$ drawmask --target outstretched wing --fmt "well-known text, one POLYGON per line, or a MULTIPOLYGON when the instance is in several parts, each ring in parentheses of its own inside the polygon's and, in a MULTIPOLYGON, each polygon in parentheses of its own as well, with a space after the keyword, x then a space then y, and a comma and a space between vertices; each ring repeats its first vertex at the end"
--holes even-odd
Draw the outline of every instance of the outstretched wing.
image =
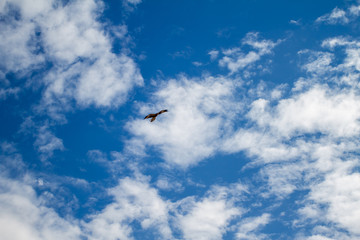
POLYGON ((163 109, 165 110, 161 110, 161 111, 157 113, 160 114, 161 114, 165 112, 169 112, 168 111, 167 109, 163 109))
POLYGON ((144 119, 152 118, 157 116, 157 114, 148 114, 144 119))

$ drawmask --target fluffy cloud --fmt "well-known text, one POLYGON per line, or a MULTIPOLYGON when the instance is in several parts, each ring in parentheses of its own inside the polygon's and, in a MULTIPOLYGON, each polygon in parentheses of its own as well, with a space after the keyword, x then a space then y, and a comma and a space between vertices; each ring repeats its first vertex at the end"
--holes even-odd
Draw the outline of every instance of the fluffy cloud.
POLYGON ((80 239, 81 235, 81 231, 76 221, 66 220, 58 216, 56 212, 50 208, 43 206, 41 199, 38 198, 33 188, 29 185, 20 181, 16 181, 1 177, 0 182, 0 238, 6 240, 12 240, 29 239, 33 240, 44 239, 80 239))
POLYGON ((210 198, 206 198, 201 201, 194 203, 190 210, 186 215, 179 217, 179 223, 182 230, 184 234, 185 239, 193 240, 197 239, 202 240, 206 240, 221 239, 223 234, 226 232, 226 229, 229 224, 230 220, 241 213, 236 207, 229 205, 229 202, 224 198, 216 198, 214 199, 210 198))
POLYGON ((71 1, 65 4, 54 1, 41 1, 36 4, 32 4, 28 1, 13 1, 4 2, 1 7, 1 13, 7 20, 0 24, 2 39, 0 46, 0 54, 5 61, 2 61, 1 71, 5 73, 10 72, 25 74, 37 68, 47 70, 47 74, 43 74, 42 82, 46 85, 40 108, 56 118, 56 113, 65 110, 71 106, 73 100, 81 107, 95 106, 100 107, 117 107, 126 101, 127 94, 135 85, 142 85, 143 80, 138 68, 132 58, 123 53, 116 54, 112 52, 112 40, 105 31, 104 27, 97 19, 103 8, 102 2, 90 0, 82 1, 71 1), (13 16, 17 13, 21 14, 18 19, 13 16), (48 68, 50 62, 52 67, 48 68))
POLYGON ((167 201, 162 198, 157 190, 149 184, 149 180, 144 175, 138 175, 133 178, 126 177, 120 180, 117 186, 109 190, 109 194, 114 195, 114 202, 108 205, 99 213, 90 216, 90 221, 84 225, 86 229, 89 239, 133 239, 134 222, 138 222, 143 230, 151 231, 157 237, 161 239, 173 239, 173 230, 179 230, 182 232, 184 239, 221 239, 222 235, 230 230, 228 226, 231 220, 241 215, 243 211, 240 207, 235 206, 235 204, 246 189, 242 184, 234 184, 228 187, 214 186, 208 191, 204 197, 198 199, 193 196, 187 197, 174 202, 167 201))
MULTIPOLYGON (((359 103, 357 65, 358 57, 356 53, 359 48, 358 42, 341 37, 324 40, 323 46, 331 51, 319 54, 315 52, 309 63, 304 64, 304 69, 309 73, 308 84, 305 88, 295 88, 289 97, 275 102, 269 99, 259 99, 253 102, 247 117, 256 124, 247 129, 240 129, 233 137, 224 142, 224 150, 231 152, 245 150, 249 155, 258 159, 257 164, 268 163, 259 171, 267 181, 271 191, 285 197, 296 190, 309 190, 309 194, 305 196, 306 205, 298 212, 308 219, 312 219, 311 226, 314 235, 303 239, 355 239, 359 238, 358 213, 358 194, 359 190, 354 182, 358 182, 359 175, 357 171, 359 164, 357 153, 360 111, 357 103, 359 103), (328 59, 335 47, 341 47, 345 54, 339 63, 334 63, 332 57, 328 59), (329 223, 335 227, 330 230, 319 227, 329 223), (319 74, 327 77, 325 82, 318 79, 319 74)), ((303 224, 309 224, 305 219, 303 224)))
POLYGON ((135 120, 127 125, 127 128, 143 145, 156 147, 160 152, 167 163, 183 167, 187 167, 200 161, 204 158, 210 156, 217 150, 219 146, 218 142, 231 124, 230 120, 235 116, 241 105, 231 104, 232 95, 236 85, 232 82, 222 78, 205 77, 205 79, 188 79, 182 76, 178 81, 172 80, 162 86, 159 91, 154 94, 154 106, 142 105, 140 111, 144 116, 150 112, 156 112, 162 109, 166 108, 170 111, 161 115, 152 123, 142 120, 135 120))
POLYGON ((263 124, 269 125, 282 136, 293 136, 297 134, 312 133, 320 132, 324 134, 329 134, 337 137, 341 137, 345 136, 350 137, 359 134, 360 127, 357 120, 360 116, 360 109, 356 103, 360 100, 356 93, 349 91, 333 91, 325 86, 315 86, 310 90, 290 99, 281 100, 276 108, 274 116, 267 119, 262 119, 262 116, 269 116, 266 112, 261 116, 252 116, 252 120, 256 121, 260 126, 263 124))
POLYGON ((203 198, 197 199, 193 197, 190 197, 180 200, 176 203, 177 207, 176 220, 177 225, 183 233, 185 239, 222 239, 222 236, 226 233, 233 230, 230 226, 232 220, 238 219, 245 211, 243 208, 239 207, 237 203, 240 202, 243 195, 247 191, 247 187, 241 184, 237 183, 226 186, 212 186, 203 198))
POLYGON ((162 199, 154 188, 150 187, 146 179, 141 175, 139 179, 125 178, 120 180, 118 186, 108 191, 113 196, 115 201, 107 206, 101 213, 91 216, 92 220, 85 225, 89 232, 89 239, 132 239, 132 232, 131 223, 136 220, 140 223, 143 229, 156 229, 160 235, 162 239, 171 239, 171 230, 168 224, 168 203, 162 199))
POLYGON ((333 172, 327 175, 324 181, 312 187, 309 199, 317 203, 319 208, 323 204, 328 206, 326 213, 327 220, 335 223, 340 227, 345 229, 349 232, 358 236, 360 236, 360 227, 359 222, 360 210, 359 206, 360 202, 360 188, 357 183, 360 181, 360 173, 351 173, 355 162, 347 163, 349 162, 344 162, 333 172))
MULTIPOLYGON (((299 219, 293 223, 308 226, 310 233, 298 239, 359 239, 359 208, 360 190, 356 183, 360 182, 358 152, 360 128, 359 89, 360 43, 344 36, 325 40, 322 45, 323 51, 299 51, 311 57, 302 67, 308 77, 297 80, 292 89, 283 96, 281 88, 270 89, 269 94, 263 88, 247 90, 261 92, 255 99, 244 94, 240 102, 236 95, 242 86, 233 74, 245 69, 249 69, 264 56, 270 54, 279 41, 260 40, 257 33, 249 33, 242 41, 242 46, 248 45, 252 50, 245 54, 241 48, 226 49, 221 52, 214 50, 209 52, 211 60, 220 59, 219 64, 231 71, 229 76, 190 78, 182 76, 161 84, 151 97, 152 104, 138 104, 142 116, 166 108, 170 110, 152 123, 142 120, 130 120, 125 128, 133 135, 126 148, 133 157, 144 157, 149 149, 159 153, 168 166, 179 166, 184 169, 220 152, 226 154, 244 151, 252 160, 247 167, 259 167, 258 176, 267 184, 258 191, 250 191, 253 197, 270 199, 270 194, 275 194, 281 201, 298 190, 305 190, 303 201, 297 201, 299 219), (336 55, 335 47, 344 52, 344 59, 336 55)), ((235 232, 238 239, 261 239, 267 237, 260 233, 261 228, 272 220, 270 213, 239 219, 245 211, 238 202, 244 189, 240 184, 226 187, 213 186, 202 196, 192 196, 170 201, 161 196, 161 190, 173 190, 183 187, 180 182, 162 175, 153 183, 146 177, 138 173, 133 177, 121 177, 116 186, 107 190, 113 201, 100 211, 88 216, 87 221, 82 223, 62 218, 52 209, 44 205, 45 199, 37 196, 31 185, 23 182, 0 178, 0 220, 1 224, 0 235, 2 239, 23 239, 25 234, 27 239, 80 239, 85 236, 90 239, 134 239, 137 231, 143 231, 162 239, 172 239, 176 233, 186 239, 221 239, 226 233, 235 232)), ((142 77, 133 59, 125 53, 114 54, 111 50, 111 40, 95 17, 103 10, 99 1, 71 1, 64 5, 42 0, 37 4, 30 4, 26 1, 14 0, 0 2, 0 11, 8 24, 1 24, 5 44, 0 45, 0 56, 8 61, 1 62, 2 78, 10 71, 23 76, 31 69, 37 69, 48 63, 52 64, 40 82, 45 85, 40 110, 45 110, 54 118, 73 104, 80 107, 116 107, 126 101, 126 95, 134 86, 142 84, 142 77), (4 48, 12 43, 17 44, 19 48, 4 48), (20 18, 13 18, 14 12, 20 12, 20 18)), ((35 146, 44 158, 51 157, 55 150, 64 150, 63 142, 52 133, 49 124, 35 128, 35 146)), ((358 7, 352 6, 348 12, 335 8, 331 14, 321 17, 316 21, 333 24, 350 22, 349 11, 354 16, 359 15, 358 7)), ((114 166, 122 160, 118 152, 111 152, 111 163, 106 154, 98 150, 88 151, 89 158, 116 170, 114 166)), ((22 162, 17 154, 13 159, 8 155, 0 157, 3 163, 15 165, 22 162)), ((15 93, 10 83, 5 80, 6 89, 0 92, 0 99, 15 93)), ((1 146, 3 152, 13 152, 10 144, 4 142, 1 146)), ((114 34, 123 39, 127 32, 123 29, 114 34)), ((127 1, 135 6, 141 1, 127 1)))

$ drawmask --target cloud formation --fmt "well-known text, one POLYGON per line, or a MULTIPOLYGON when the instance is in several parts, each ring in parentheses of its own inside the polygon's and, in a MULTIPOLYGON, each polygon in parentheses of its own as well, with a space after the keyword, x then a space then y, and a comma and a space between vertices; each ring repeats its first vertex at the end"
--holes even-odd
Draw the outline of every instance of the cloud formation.
POLYGON ((345 9, 341 9, 337 7, 332 10, 331 12, 319 17, 314 22, 319 24, 322 23, 333 25, 339 24, 343 25, 347 24, 352 21, 355 21, 360 14, 360 5, 353 5, 345 9))
MULTIPOLYGON (((309 194, 304 196, 305 201, 311 203, 298 212, 300 220, 302 216, 317 219, 319 224, 329 222, 337 226, 338 230, 322 235, 313 227, 314 236, 307 236, 311 239, 340 236, 347 238, 358 236, 357 209, 351 213, 347 209, 356 209, 357 199, 350 192, 356 195, 357 187, 346 182, 357 181, 358 174, 353 172, 359 164, 356 155, 360 124, 360 110, 357 104, 360 100, 357 68, 359 44, 355 40, 340 37, 323 40, 323 52, 306 51, 308 59, 300 68, 307 74, 306 78, 299 78, 289 90, 287 97, 278 96, 274 98, 271 90, 256 99, 247 99, 248 106, 243 105, 232 95, 233 81, 230 77, 216 78, 216 84, 208 78, 202 80, 184 79, 170 82, 160 87, 159 91, 154 93, 155 108, 144 105, 140 107, 142 114, 154 109, 165 107, 176 110, 152 125, 136 120, 128 125, 129 130, 137 140, 148 146, 154 146, 165 161, 183 167, 187 167, 195 164, 211 155, 224 152, 229 153, 245 152, 252 160, 249 166, 260 166, 259 174, 267 184, 267 192, 261 194, 264 198, 274 195, 282 199, 299 190, 309 191, 309 194), (191 129, 187 127, 184 115, 193 122, 201 116, 205 119, 191 129), (335 48, 345 53, 342 59, 334 61, 335 48), (348 185, 347 189, 336 190, 340 183, 348 185), (240 120, 248 123, 238 127, 235 122, 240 120), (235 109, 235 115, 226 115, 231 109, 235 109), (203 143, 208 151, 201 152, 203 143), (349 231, 345 235, 340 232, 344 230, 349 231), (192 138, 190 133, 194 133, 197 138, 192 138), (337 201, 339 196, 344 201, 337 201), (214 147, 211 142, 217 142, 214 147), (196 145, 196 152, 192 151, 196 145), (240 111, 243 117, 239 118, 240 111)), ((266 237, 240 227, 238 235, 248 239, 266 237)), ((257 226, 268 223, 271 215, 263 215, 261 220, 257 226)), ((259 49, 268 49, 266 43, 255 45, 259 49)), ((206 203, 193 209, 206 208, 206 203)), ((196 235, 187 235, 191 238, 196 235)))
POLYGON ((171 80, 164 84, 154 96, 155 101, 153 107, 145 104, 140 106, 140 111, 144 116, 151 112, 157 112, 161 109, 167 108, 170 111, 158 117, 157 121, 150 123, 142 120, 135 120, 128 123, 127 128, 136 138, 138 144, 156 147, 161 153, 166 162, 170 164, 174 164, 181 167, 187 167, 195 164, 203 159, 212 155, 219 147, 218 142, 223 134, 226 134, 228 126, 232 117, 240 109, 240 105, 231 104, 231 101, 236 84, 223 78, 206 77, 203 79, 189 79, 183 75, 178 79, 171 80), (196 145, 196 151, 193 150, 196 145))
POLYGON ((29 239, 33 240, 40 239, 80 239, 81 235, 81 231, 77 221, 73 220, 66 220, 60 217, 54 210, 43 205, 42 200, 37 197, 33 188, 29 185, 15 180, 11 180, 7 178, 1 177, 0 180, 0 234, 0 238, 6 240, 11 240, 29 239))
MULTIPOLYGON (((43 173, 30 172, 12 143, 1 141, 0 192, 0 239, 134 239, 143 234, 155 239, 268 239, 280 236, 267 227, 271 224, 286 225, 296 239, 360 239, 360 203, 359 173, 360 97, 360 43, 356 38, 341 36, 329 37, 313 49, 300 49, 297 54, 306 59, 298 68, 302 75, 291 84, 268 85, 254 77, 263 67, 254 67, 266 56, 274 55, 281 40, 260 39, 259 33, 250 32, 242 40, 240 46, 207 52, 211 61, 218 60, 220 66, 228 70, 229 74, 212 76, 209 72, 197 78, 183 74, 153 84, 157 86, 150 94, 132 105, 139 110, 139 115, 127 117, 124 153, 117 150, 85 149, 90 164, 106 166, 112 175, 105 180, 91 182, 67 176, 50 177, 43 173), (51 199, 71 206, 67 200, 59 200, 55 190, 59 185, 53 177, 92 190, 93 185, 100 185, 104 192, 92 194, 86 204, 92 201, 103 203, 102 207, 91 209, 79 220, 53 206, 51 199), (236 162, 236 169, 229 169, 223 179, 216 179, 217 171, 224 170, 213 167, 214 172, 207 172, 212 183, 191 182, 190 178, 209 166, 199 163, 220 155, 229 156, 229 162, 236 162), (152 123, 141 119, 147 114, 165 108, 169 110, 152 123), (49 180, 54 189, 44 191, 44 178, 49 180), (147 165, 146 160, 151 160, 152 166, 147 165)), ((33 145, 44 161, 66 147, 61 139, 55 136, 54 125, 64 118, 63 113, 72 109, 94 107, 103 109, 116 108, 126 102, 128 91, 143 84, 143 78, 128 48, 115 53, 112 47, 113 35, 122 41, 128 41, 126 25, 108 27, 98 19, 104 7, 102 2, 89 0, 63 3, 55 1, 38 1, 37 5, 24 0, 7 1, 0 2, 1 24, 0 58, 7 60, 0 63, 0 99, 5 100, 24 91, 38 90, 41 96, 35 108, 36 113, 45 113, 52 118, 47 121, 32 116, 23 122, 20 132, 34 137, 33 145), (29 89, 20 88, 11 81, 12 76, 29 89)), ((318 18, 317 23, 336 24, 348 24, 360 14, 359 6, 354 5, 345 10, 336 8, 330 13, 318 18)), ((71 171, 78 171, 85 176, 87 169, 75 166, 71 171)), ((122 3, 135 6, 142 1, 130 0, 122 3)))
POLYGON ((10 72, 25 75, 36 69, 44 69, 48 72, 42 75, 40 80, 45 87, 44 94, 40 105, 41 109, 47 111, 50 116, 57 117, 57 113, 67 109, 72 106, 73 100, 80 108, 92 106, 104 108, 118 107, 126 101, 128 92, 135 87, 143 85, 143 79, 137 66, 133 59, 124 52, 116 53, 112 52, 112 40, 105 28, 105 24, 98 21, 98 17, 103 9, 102 1, 85 0, 87 1, 71 1, 67 3, 52 1, 41 1, 36 4, 30 4, 25 1, 5 1, 1 7, 1 14, 7 20, 0 25, 3 40, 0 46, 0 57, 6 61, 2 61, 1 71, 4 75, 10 72), (17 13, 20 18, 14 18, 17 13))
MULTIPOLYGON (((255 49, 247 53, 243 53, 242 49, 238 47, 223 50, 222 53, 224 55, 219 61, 219 65, 222 67, 227 67, 231 74, 232 74, 244 69, 250 66, 254 63, 260 60, 261 57, 265 55, 270 54, 275 46, 280 43, 280 41, 274 42, 270 40, 259 40, 259 33, 253 32, 249 32, 242 40, 242 45, 247 45, 255 49)), ((215 58, 214 51, 211 51, 211 58, 213 59, 215 58)))

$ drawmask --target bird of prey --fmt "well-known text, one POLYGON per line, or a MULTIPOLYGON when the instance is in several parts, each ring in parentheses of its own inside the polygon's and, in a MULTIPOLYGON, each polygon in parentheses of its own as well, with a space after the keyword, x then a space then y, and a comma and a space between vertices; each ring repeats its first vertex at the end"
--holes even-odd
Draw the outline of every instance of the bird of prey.
POLYGON ((146 119, 151 118, 150 122, 151 122, 155 121, 156 117, 160 114, 165 113, 163 112, 168 112, 168 110, 164 109, 166 110, 162 110, 157 113, 153 114, 155 113, 148 114, 144 119, 146 119))

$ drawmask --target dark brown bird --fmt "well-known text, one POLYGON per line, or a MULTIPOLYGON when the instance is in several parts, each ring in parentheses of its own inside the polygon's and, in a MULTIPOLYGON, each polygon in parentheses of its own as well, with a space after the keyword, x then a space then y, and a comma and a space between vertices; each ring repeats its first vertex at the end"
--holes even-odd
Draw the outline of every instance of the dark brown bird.
POLYGON ((168 112, 168 110, 164 109, 166 110, 162 110, 157 113, 153 114, 155 113, 148 114, 144 119, 146 119, 151 118, 150 122, 151 122, 155 121, 156 117, 160 114, 165 113, 163 112, 168 112))

